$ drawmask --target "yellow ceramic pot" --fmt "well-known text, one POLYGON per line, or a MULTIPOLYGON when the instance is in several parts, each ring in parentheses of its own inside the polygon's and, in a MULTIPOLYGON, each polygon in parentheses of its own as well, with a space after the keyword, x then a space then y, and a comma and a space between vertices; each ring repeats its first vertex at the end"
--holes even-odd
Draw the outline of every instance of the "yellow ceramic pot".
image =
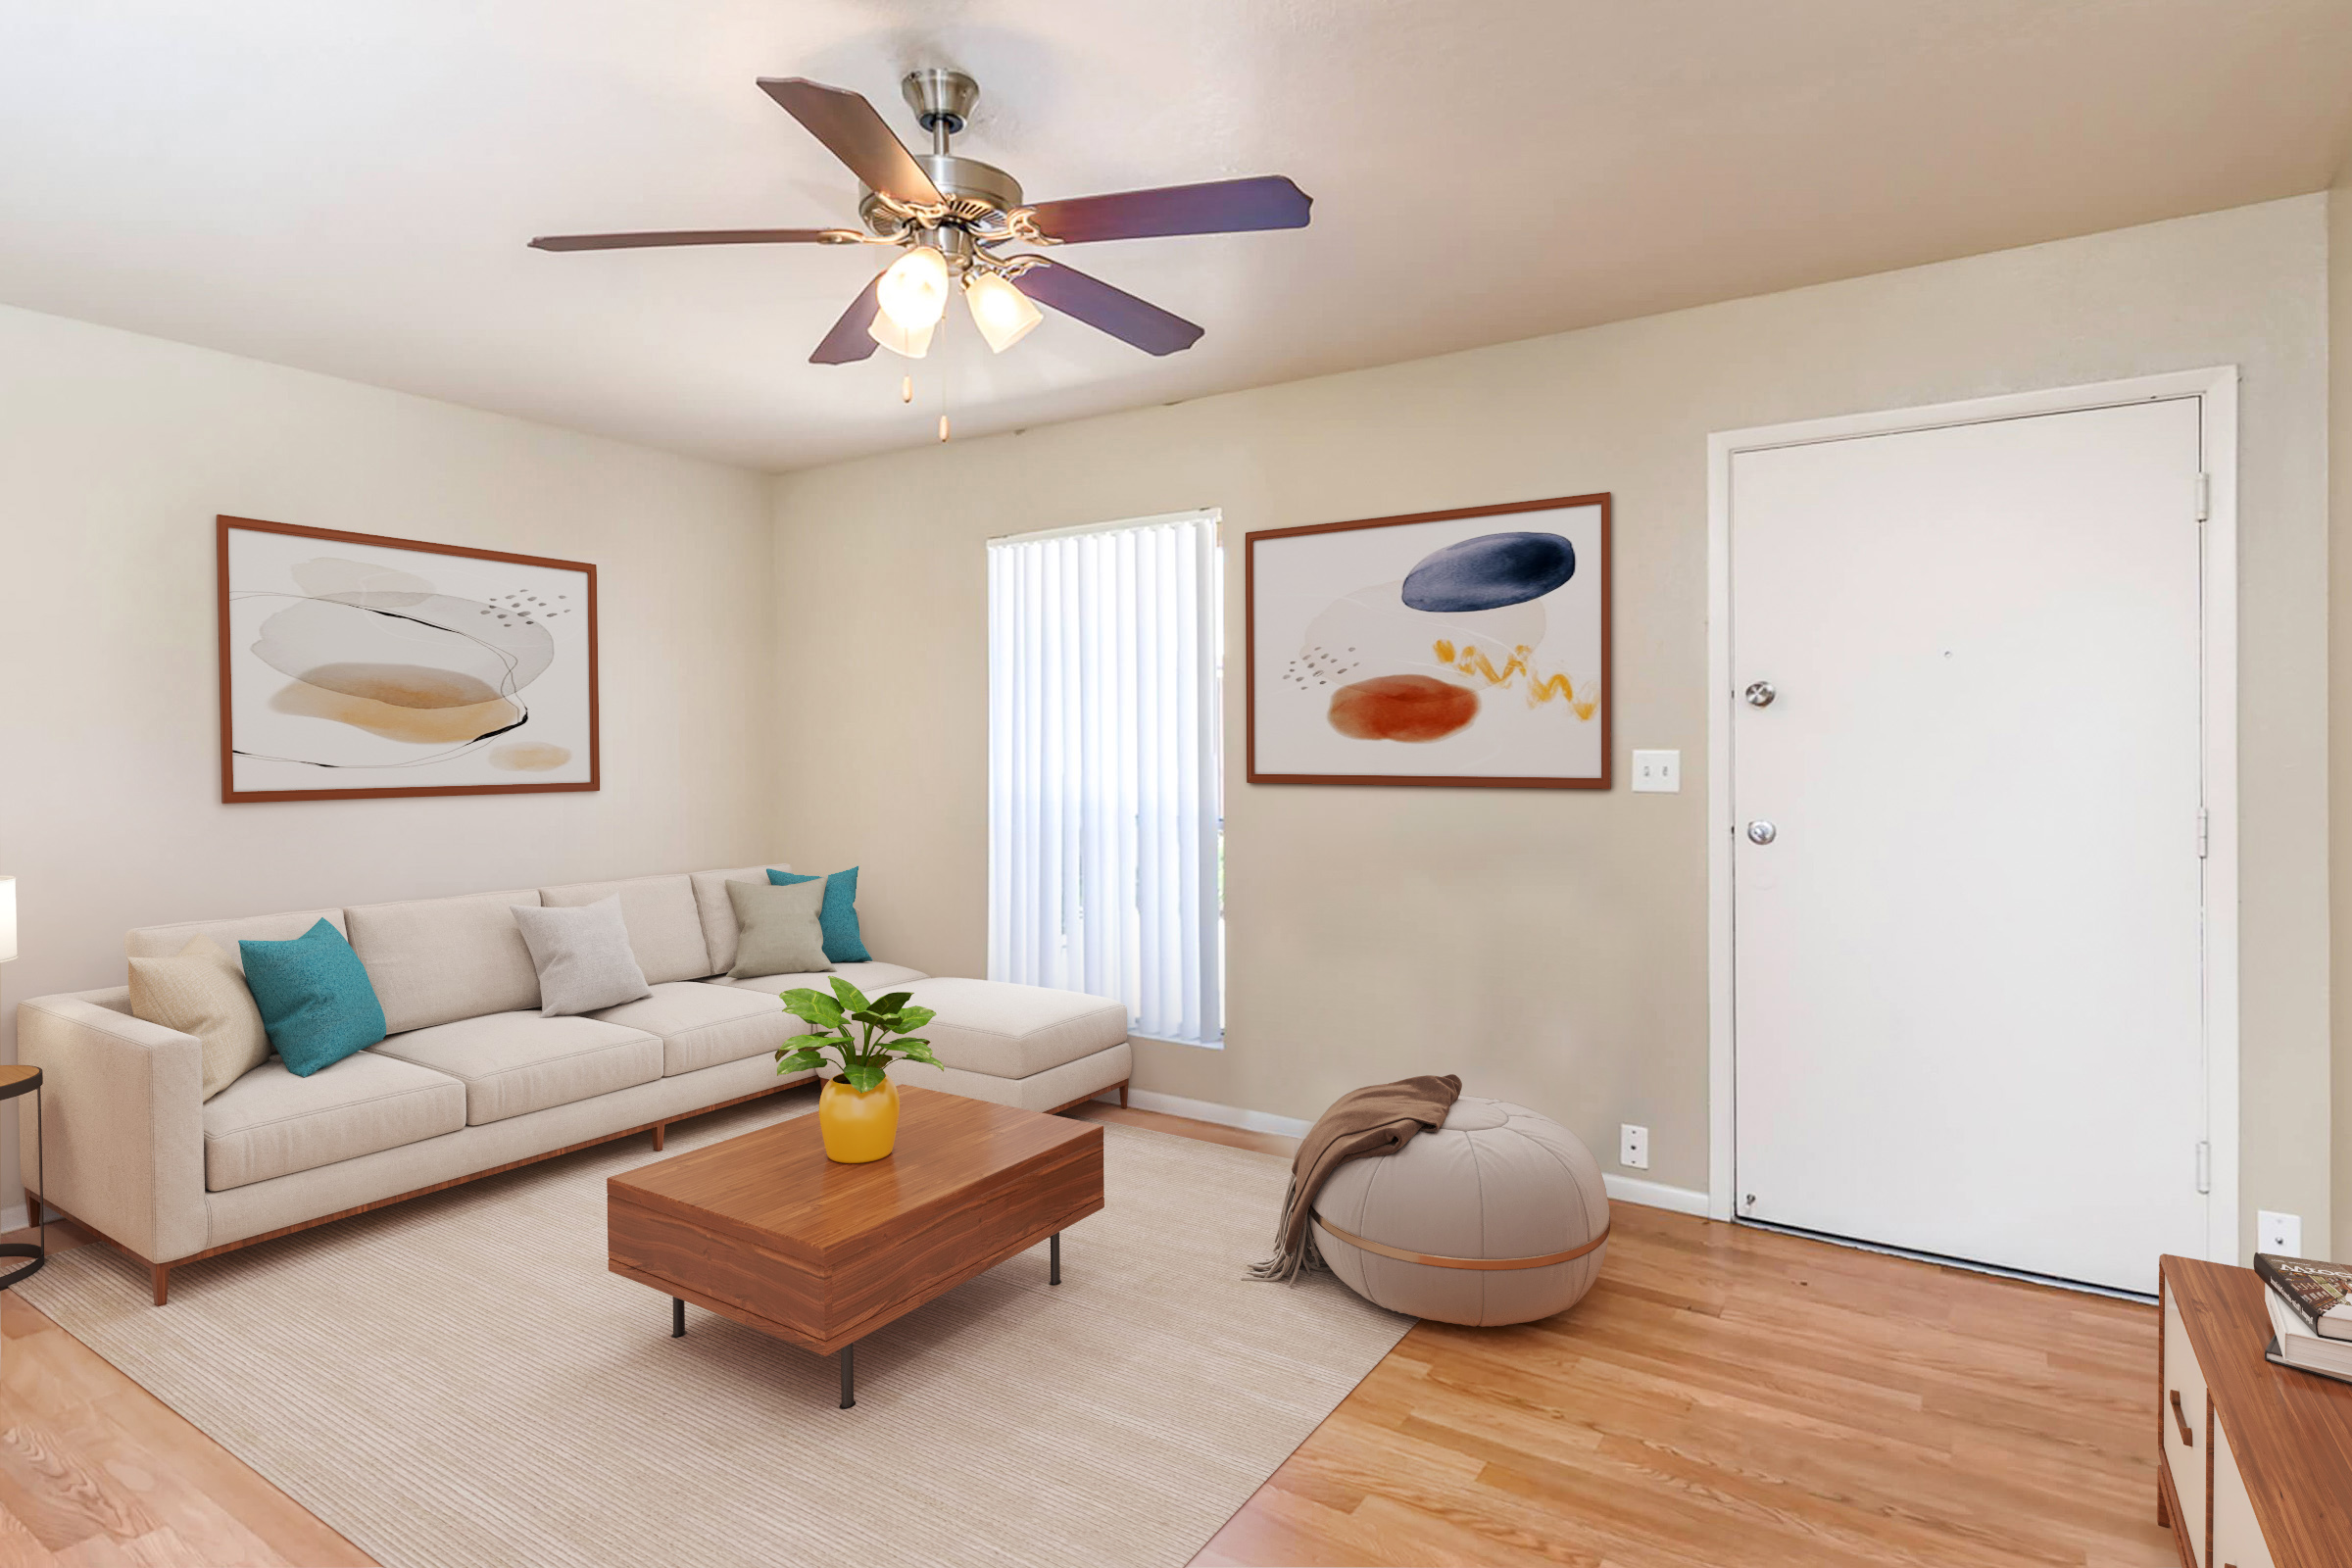
POLYGON ((823 1085, 817 1114, 823 1146, 829 1159, 842 1163, 862 1163, 883 1159, 893 1152, 900 1113, 900 1099, 896 1084, 888 1080, 869 1092, 859 1093, 838 1075, 823 1085))

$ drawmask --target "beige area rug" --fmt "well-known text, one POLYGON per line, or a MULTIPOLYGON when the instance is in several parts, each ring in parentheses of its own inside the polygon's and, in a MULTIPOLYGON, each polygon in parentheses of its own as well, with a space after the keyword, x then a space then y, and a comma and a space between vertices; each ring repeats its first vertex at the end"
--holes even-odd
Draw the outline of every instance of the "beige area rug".
MULTIPOLYGON (((101 1246, 72 1250, 19 1290, 26 1299, 390 1568, 431 1565, 1184 1564, 1401 1337, 1412 1321, 1368 1305, 1327 1275, 1291 1287, 1247 1281, 1242 1268, 1265 1248, 1288 1175, 1276 1157, 1114 1125, 1106 1127, 1106 1208, 1064 1233, 1062 1285, 1049 1289, 1043 1244, 875 1334, 857 1348, 858 1405, 838 1410, 837 1365, 690 1306, 687 1338, 669 1339, 669 1299, 606 1270, 604 1179, 656 1159, 641 1138, 479 1182, 190 1267, 162 1310, 149 1306, 147 1278, 101 1246)), ((673 1127, 673 1153, 810 1109, 813 1099, 793 1096, 673 1127)))

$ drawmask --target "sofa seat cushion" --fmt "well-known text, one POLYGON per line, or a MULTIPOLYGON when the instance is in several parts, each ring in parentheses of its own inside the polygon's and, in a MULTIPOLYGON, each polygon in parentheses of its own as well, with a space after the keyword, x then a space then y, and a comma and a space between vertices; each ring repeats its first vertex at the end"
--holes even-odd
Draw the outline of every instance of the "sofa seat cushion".
POLYGON ((1128 1015, 1124 1004, 1081 993, 1004 982, 957 978, 929 978, 907 985, 916 1004, 932 1008, 938 1015, 920 1031, 941 1062, 950 1067, 1001 1078, 1023 1079, 1108 1049, 1127 1040, 1128 1015))
POLYGON ((923 972, 906 966, 878 961, 842 963, 827 971, 769 974, 741 979, 722 978, 711 983, 779 996, 789 989, 811 988, 830 994, 829 980, 839 976, 871 999, 926 978, 923 972))
POLYGON ((204 1104, 202 1114, 207 1189, 219 1192, 347 1160, 462 1130, 466 1123, 466 1089, 457 1079, 413 1063, 363 1050, 307 1077, 297 1077, 275 1056, 241 1076, 204 1104))
POLYGON ((662 1076, 673 1077, 760 1054, 771 1054, 789 1038, 808 1031, 809 1026, 785 1012, 779 999, 734 988, 690 982, 656 984, 650 997, 598 1011, 594 1018, 660 1037, 663 1054, 662 1076))
POLYGON ((652 1082, 662 1077, 662 1045, 655 1035, 587 1016, 543 1017, 536 1010, 494 1013, 410 1031, 385 1040, 371 1051, 455 1078, 466 1087, 467 1123, 481 1125, 652 1082))

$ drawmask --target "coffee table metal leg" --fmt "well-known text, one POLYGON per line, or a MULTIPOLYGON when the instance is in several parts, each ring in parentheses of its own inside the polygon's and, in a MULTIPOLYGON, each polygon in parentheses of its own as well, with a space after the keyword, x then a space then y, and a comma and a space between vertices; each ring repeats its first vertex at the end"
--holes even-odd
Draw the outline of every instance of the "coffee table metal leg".
POLYGON ((1050 1242, 1050 1285, 1057 1287, 1060 1282, 1060 1233, 1056 1232, 1052 1235, 1050 1242))
POLYGON ((672 1297, 672 1318, 671 1337, 683 1337, 685 1333, 685 1303, 682 1298, 672 1297))
POLYGON ((855 1406, 854 1343, 843 1348, 838 1354, 840 1382, 840 1408, 846 1409, 855 1406))

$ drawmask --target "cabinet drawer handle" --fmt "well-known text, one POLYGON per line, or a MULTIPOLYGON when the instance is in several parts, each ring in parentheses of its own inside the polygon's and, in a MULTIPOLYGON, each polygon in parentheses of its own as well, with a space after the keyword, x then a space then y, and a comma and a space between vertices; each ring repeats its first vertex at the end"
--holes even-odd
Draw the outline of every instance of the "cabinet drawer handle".
POLYGON ((2193 1432, 2183 1412, 2180 1394, 2176 1390, 2170 1392, 2170 1403, 2173 1416, 2179 1428, 2180 1441, 2184 1446, 2193 1447, 2194 1444, 2193 1432))

